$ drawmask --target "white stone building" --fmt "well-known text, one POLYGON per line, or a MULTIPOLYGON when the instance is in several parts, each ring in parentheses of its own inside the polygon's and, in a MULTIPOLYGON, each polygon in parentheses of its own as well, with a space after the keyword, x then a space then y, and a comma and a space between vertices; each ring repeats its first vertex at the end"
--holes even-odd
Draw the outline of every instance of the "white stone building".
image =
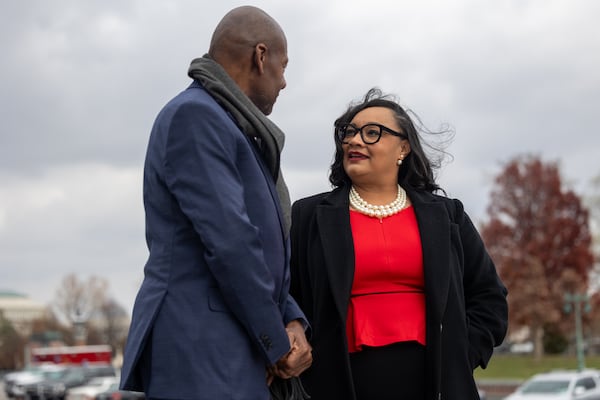
POLYGON ((31 299, 24 295, 9 291, 4 291, 0 290, 0 314, 2 314, 6 320, 10 321, 14 328, 22 335, 26 337, 31 333, 31 322, 36 319, 43 317, 46 311, 46 306, 31 299))

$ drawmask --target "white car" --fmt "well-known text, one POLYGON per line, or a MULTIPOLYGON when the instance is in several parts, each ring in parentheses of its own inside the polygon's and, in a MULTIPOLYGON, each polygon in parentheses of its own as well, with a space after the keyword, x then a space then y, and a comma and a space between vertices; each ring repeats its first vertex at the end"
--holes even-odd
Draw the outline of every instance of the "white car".
POLYGON ((567 370, 559 370, 535 375, 517 388, 515 392, 504 399, 507 400, 600 400, 600 372, 595 370, 585 370, 581 371, 567 370))
POLYGON ((113 376, 107 377, 99 377, 93 378, 86 384, 82 386, 74 387, 67 390, 65 400, 93 400, 99 394, 109 389, 113 384, 118 382, 118 378, 113 376))
POLYGON ((42 364, 40 365, 31 366, 23 370, 10 373, 4 376, 4 387, 7 397, 11 398, 14 397, 20 397, 24 396, 23 386, 35 383, 40 382, 64 370, 65 366, 54 364, 42 364))

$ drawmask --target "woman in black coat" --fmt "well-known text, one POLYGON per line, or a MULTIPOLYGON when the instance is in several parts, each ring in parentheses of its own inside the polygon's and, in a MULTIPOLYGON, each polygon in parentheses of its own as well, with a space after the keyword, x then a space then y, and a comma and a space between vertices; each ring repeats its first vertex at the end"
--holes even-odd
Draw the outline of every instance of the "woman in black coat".
POLYGON ((485 368, 495 347, 502 342, 507 328, 507 293, 477 231, 459 201, 435 194, 440 188, 434 181, 431 164, 423 151, 418 134, 411 119, 399 104, 373 88, 360 103, 352 105, 335 123, 336 152, 330 175, 334 190, 296 201, 292 210, 292 294, 306 314, 312 329, 313 365, 302 376, 303 384, 313 400, 378 400, 393 399, 462 400, 479 399, 472 371, 479 366, 485 368))

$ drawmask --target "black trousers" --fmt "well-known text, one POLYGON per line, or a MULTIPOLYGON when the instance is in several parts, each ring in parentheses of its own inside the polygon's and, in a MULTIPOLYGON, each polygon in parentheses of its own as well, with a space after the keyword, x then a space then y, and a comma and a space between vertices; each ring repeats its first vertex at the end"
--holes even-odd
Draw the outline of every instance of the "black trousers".
POLYGON ((418 343, 419 342, 402 342, 380 347, 366 347, 361 351, 350 354, 350 361, 357 400, 424 400, 425 394, 425 347, 418 343))

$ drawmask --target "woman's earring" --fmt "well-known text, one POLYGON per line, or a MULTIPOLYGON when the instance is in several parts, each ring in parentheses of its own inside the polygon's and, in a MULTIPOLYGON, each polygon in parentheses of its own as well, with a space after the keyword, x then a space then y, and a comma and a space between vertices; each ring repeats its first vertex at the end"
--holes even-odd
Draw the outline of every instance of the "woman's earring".
POLYGON ((399 166, 401 166, 403 161, 402 159, 398 159, 397 164, 399 166))

